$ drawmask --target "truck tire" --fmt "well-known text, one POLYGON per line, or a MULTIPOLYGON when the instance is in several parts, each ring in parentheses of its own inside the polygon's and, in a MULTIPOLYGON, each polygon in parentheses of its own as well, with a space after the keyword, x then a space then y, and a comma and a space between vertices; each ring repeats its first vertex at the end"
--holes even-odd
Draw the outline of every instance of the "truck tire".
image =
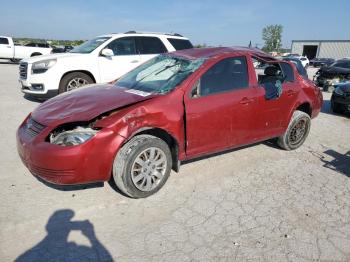
POLYGON ((307 113, 297 110, 293 113, 293 115, 286 131, 282 136, 278 137, 277 142, 280 147, 286 150, 292 150, 296 149, 302 145, 306 139, 309 133, 311 125, 311 119, 310 117, 307 113))
POLYGON ((73 90, 85 85, 89 84, 94 83, 93 79, 88 75, 84 73, 80 72, 73 72, 65 75, 61 80, 59 86, 59 93, 62 93, 73 90))
POLYGON ((113 178, 117 187, 126 195, 132 198, 145 198, 155 193, 160 190, 167 180, 170 174, 172 165, 172 158, 170 150, 166 142, 163 140, 157 137, 149 135, 137 135, 129 141, 120 149, 115 158, 113 165, 113 178))
POLYGON ((336 113, 340 114, 344 112, 344 109, 341 104, 340 104, 333 102, 332 98, 331 101, 331 110, 335 113, 336 113))

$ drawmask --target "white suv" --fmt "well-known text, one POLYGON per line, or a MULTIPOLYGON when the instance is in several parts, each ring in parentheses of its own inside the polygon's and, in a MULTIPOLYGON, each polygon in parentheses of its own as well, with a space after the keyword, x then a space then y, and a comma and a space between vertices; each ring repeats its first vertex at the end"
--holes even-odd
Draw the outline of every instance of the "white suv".
POLYGON ((186 38, 178 34, 142 33, 132 31, 123 33, 103 35, 90 40, 75 48, 68 53, 60 54, 54 54, 31 58, 23 60, 19 66, 20 74, 19 79, 22 88, 22 92, 38 98, 46 99, 67 91, 92 83, 106 83, 114 80, 148 60, 159 54, 193 47, 190 41, 186 38))

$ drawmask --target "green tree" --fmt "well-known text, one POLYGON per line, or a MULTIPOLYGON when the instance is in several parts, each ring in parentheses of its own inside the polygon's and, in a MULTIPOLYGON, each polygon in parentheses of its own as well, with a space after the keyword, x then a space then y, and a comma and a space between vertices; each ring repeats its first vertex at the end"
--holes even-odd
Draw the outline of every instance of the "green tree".
POLYGON ((263 48, 264 51, 268 52, 275 51, 279 51, 282 45, 282 38, 283 26, 279 24, 275 24, 277 25, 269 25, 263 28, 262 33, 262 38, 265 42, 265 44, 263 48))

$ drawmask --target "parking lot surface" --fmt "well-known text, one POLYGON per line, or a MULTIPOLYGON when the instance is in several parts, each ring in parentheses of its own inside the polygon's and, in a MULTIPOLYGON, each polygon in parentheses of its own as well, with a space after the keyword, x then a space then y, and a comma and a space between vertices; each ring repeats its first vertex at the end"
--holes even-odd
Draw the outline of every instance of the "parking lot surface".
POLYGON ((319 117, 313 120, 310 134, 303 146, 295 151, 288 152, 280 149, 270 143, 263 143, 232 151, 182 165, 179 174, 173 172, 165 186, 156 194, 146 199, 129 199, 118 193, 107 183, 102 187, 64 191, 51 188, 36 180, 22 164, 16 152, 15 133, 20 122, 40 103, 24 98, 17 81, 18 65, 0 62, 0 147, 0 179, 2 187, 0 191, 0 261, 123 261, 326 261, 350 261, 350 120, 348 116, 335 115, 330 112, 330 94, 324 92, 324 105, 319 117))

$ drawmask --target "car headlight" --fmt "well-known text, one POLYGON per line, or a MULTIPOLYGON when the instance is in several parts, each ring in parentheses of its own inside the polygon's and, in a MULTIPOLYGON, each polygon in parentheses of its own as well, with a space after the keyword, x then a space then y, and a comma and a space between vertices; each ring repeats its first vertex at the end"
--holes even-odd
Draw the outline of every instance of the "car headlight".
POLYGON ((340 87, 337 87, 334 91, 335 93, 341 96, 345 95, 344 94, 344 92, 342 91, 340 87))
POLYGON ((89 128, 78 127, 73 130, 65 131, 60 132, 62 133, 52 133, 50 136, 50 143, 62 146, 73 146, 81 144, 85 142, 94 136, 98 131, 99 130, 94 130, 90 128, 89 128))
POLYGON ((56 64, 57 60, 58 59, 47 59, 49 60, 44 60, 36 62, 32 64, 32 73, 35 74, 43 73, 47 71, 50 68, 56 64))

